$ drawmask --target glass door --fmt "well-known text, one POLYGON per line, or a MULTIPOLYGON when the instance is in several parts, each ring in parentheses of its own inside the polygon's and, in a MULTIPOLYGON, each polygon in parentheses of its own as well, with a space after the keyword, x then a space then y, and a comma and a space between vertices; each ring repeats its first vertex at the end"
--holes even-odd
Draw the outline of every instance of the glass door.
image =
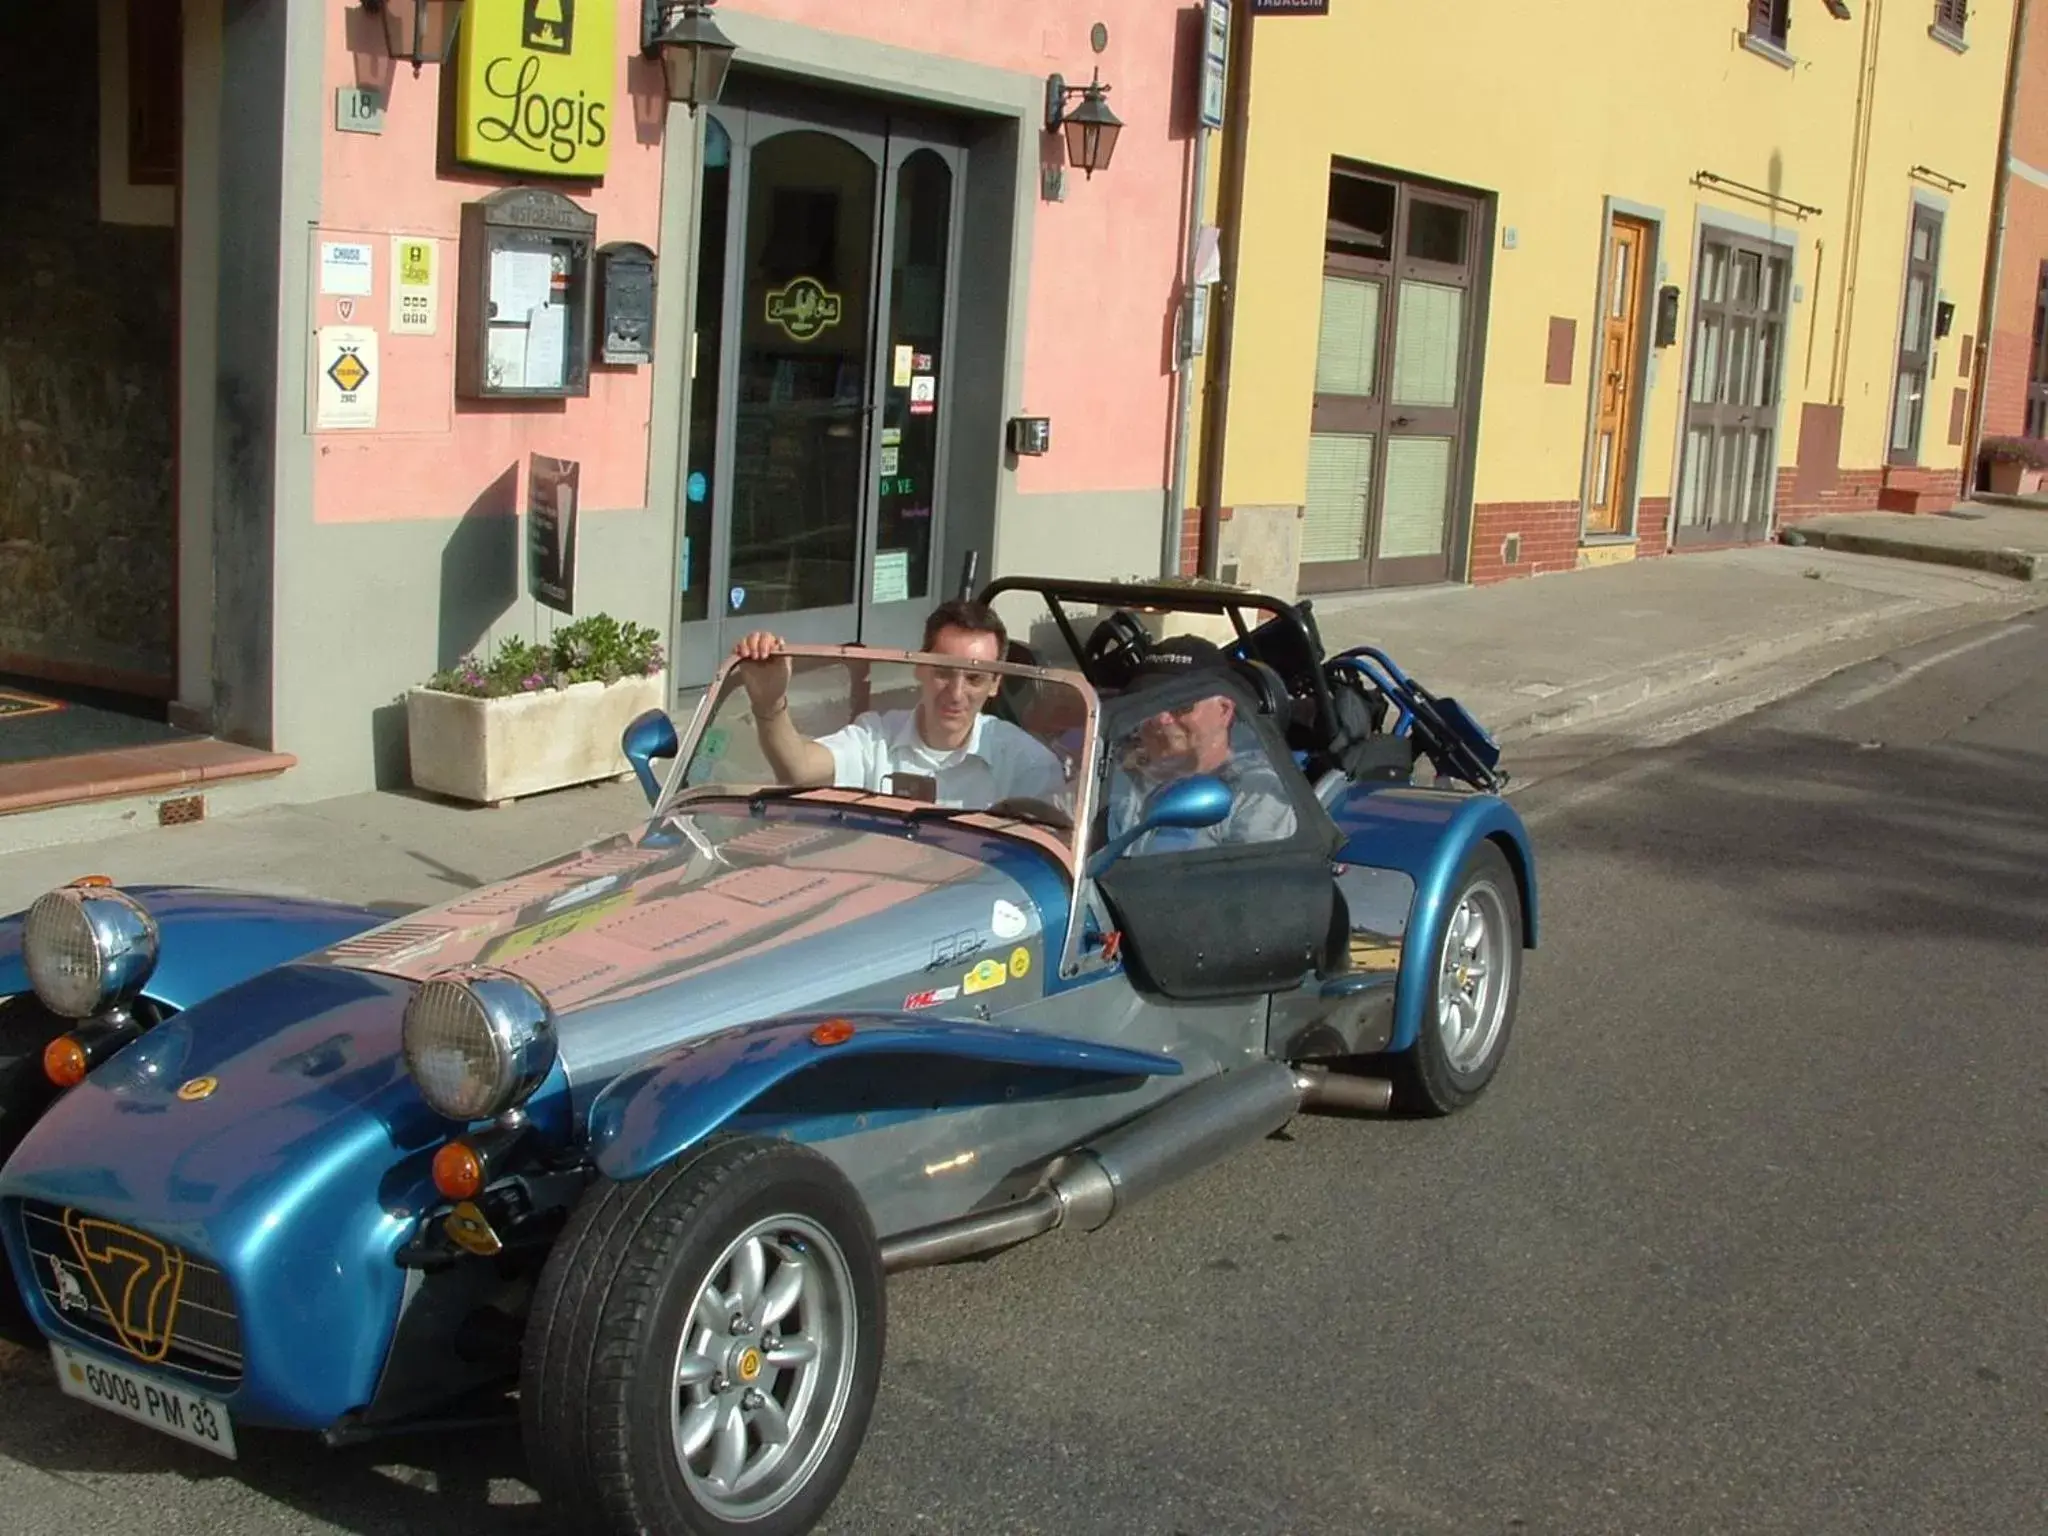
POLYGON ((1942 222, 1940 212, 1918 204, 1913 209, 1903 311, 1897 356, 1887 463, 1900 466, 1917 465, 1931 371, 1942 222))
POLYGON ((964 152, 942 134, 874 111, 806 107, 802 116, 745 106, 722 106, 707 114, 692 392, 682 499, 675 677, 684 688, 705 680, 742 633, 765 627, 794 642, 914 645, 928 609, 952 588, 942 572, 951 307, 964 152))
POLYGON ((949 355, 953 244, 962 167, 959 149, 892 132, 884 236, 883 344, 878 350, 874 391, 882 407, 876 414, 873 459, 874 515, 862 619, 862 637, 869 644, 914 646, 921 641, 924 615, 957 585, 957 574, 943 570, 944 453, 949 355))

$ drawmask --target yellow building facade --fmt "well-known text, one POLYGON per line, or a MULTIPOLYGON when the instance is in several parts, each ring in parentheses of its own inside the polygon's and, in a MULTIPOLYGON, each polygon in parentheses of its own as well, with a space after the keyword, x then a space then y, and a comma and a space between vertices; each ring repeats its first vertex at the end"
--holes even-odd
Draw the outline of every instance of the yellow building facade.
POLYGON ((1641 0, 1466 0, 1451 8, 1331 0, 1326 11, 1234 0, 1233 111, 1211 163, 1209 213, 1222 227, 1223 263, 1194 405, 1189 526, 1202 528, 1207 570, 1231 517, 1296 508, 1302 592, 1505 577, 1769 537, 1786 520, 1824 511, 1943 502, 1959 490, 2015 0, 1641 0))

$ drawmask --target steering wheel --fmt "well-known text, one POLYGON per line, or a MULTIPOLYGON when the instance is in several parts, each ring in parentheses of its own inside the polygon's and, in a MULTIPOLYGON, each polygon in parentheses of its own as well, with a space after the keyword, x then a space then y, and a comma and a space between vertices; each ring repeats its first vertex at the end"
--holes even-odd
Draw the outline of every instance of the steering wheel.
POLYGON ((1072 817, 1050 802, 1032 797, 1013 797, 991 804, 984 813, 993 816, 1009 816, 1044 824, 1061 831, 1071 831, 1073 827, 1072 817))
POLYGON ((1128 685, 1151 650, 1151 637, 1136 615, 1125 609, 1117 609, 1100 623, 1085 642, 1080 660, 1084 674, 1098 687, 1122 688, 1128 685))

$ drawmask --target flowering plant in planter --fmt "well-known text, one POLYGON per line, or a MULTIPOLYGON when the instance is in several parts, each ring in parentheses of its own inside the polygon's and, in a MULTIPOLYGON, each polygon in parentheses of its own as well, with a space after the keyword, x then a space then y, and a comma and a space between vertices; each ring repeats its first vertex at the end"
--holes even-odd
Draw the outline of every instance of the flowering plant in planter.
POLYGON ((522 795, 629 774, 620 743, 625 725, 645 710, 666 707, 666 659, 656 630, 598 614, 567 624, 540 641, 505 638, 489 659, 471 652, 407 693, 408 746, 414 785, 471 802, 502 803, 522 795))
POLYGON ((666 658, 655 629, 597 614, 567 624, 539 643, 508 637, 501 641, 497 653, 486 662, 473 652, 462 657, 452 666, 435 673, 424 686, 435 691, 485 698, 563 688, 581 682, 611 683, 626 677, 651 676, 663 670, 666 658))
POLYGON ((1980 445, 1980 460, 1984 466, 1988 489, 1998 495, 2033 494, 2041 488, 2044 471, 2048 471, 2048 441, 2038 438, 2013 435, 1987 436, 1980 445))

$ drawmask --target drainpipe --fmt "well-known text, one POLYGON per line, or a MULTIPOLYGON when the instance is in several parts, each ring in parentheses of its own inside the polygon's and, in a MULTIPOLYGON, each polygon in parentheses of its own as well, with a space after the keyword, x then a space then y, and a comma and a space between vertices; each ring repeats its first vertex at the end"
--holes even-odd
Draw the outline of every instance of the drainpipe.
MULTIPOLYGON (((1201 120, 1198 109, 1195 120, 1192 178, 1185 232, 1183 282, 1178 343, 1176 403, 1171 481, 1162 526, 1161 577, 1179 576, 1187 491, 1190 426, 1192 422, 1195 346, 1199 339, 1193 331, 1198 249, 1205 207, 1209 141, 1212 130, 1201 120)), ((1206 44, 1207 14, 1206 6, 1195 8, 1198 47, 1206 44)))
POLYGON ((1999 302, 2008 214, 2015 121, 2021 82, 2031 0, 2018 0, 2015 10, 1997 161, 1993 184, 1991 234, 1980 304, 1979 333, 1974 351, 1972 403, 1960 474, 1959 495, 1967 500, 1975 490, 1977 460, 1981 448, 1988 393, 1987 368, 1999 302))
MULTIPOLYGON (((1845 404, 1849 369, 1848 348, 1864 243, 1863 228, 1881 41, 1883 0, 1867 0, 1864 12, 1862 51, 1859 58, 1859 86, 1852 132, 1850 183, 1844 222, 1844 247, 1831 359, 1829 403, 1838 407, 1845 404)), ((1888 463, 1889 415, 1885 429, 1886 459, 1888 463)))
POLYGON ((1221 180, 1218 209, 1220 279, 1212 294, 1212 342, 1206 354, 1200 482, 1200 549, 1198 572, 1213 580, 1218 570, 1223 451, 1228 410, 1240 227, 1244 192, 1251 86, 1253 18, 1247 0, 1232 0, 1221 180))

